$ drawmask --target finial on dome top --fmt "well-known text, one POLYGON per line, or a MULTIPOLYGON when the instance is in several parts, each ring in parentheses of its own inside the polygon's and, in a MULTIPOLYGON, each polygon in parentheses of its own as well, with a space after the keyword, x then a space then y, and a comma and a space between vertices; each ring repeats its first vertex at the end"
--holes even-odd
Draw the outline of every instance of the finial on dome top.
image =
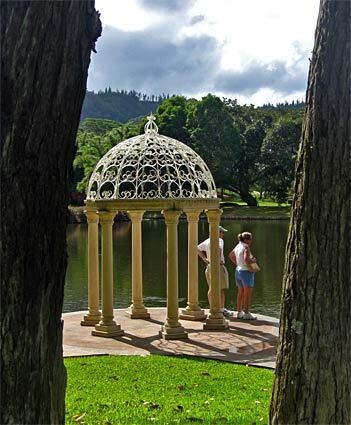
POLYGON ((144 127, 144 130, 147 135, 147 133, 151 133, 153 132, 158 133, 158 128, 155 122, 156 118, 152 113, 147 117, 148 120, 144 127))

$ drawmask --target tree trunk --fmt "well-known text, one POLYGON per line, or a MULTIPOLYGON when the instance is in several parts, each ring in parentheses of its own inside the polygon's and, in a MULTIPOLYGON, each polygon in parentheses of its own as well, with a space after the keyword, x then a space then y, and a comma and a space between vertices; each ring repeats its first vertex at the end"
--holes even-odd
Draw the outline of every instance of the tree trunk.
POLYGON ((321 1, 315 39, 315 45, 310 67, 307 95, 306 114, 296 171, 295 191, 284 273, 280 334, 277 357, 277 365, 270 412, 270 424, 347 424, 351 423, 350 410, 351 379, 350 372, 351 335, 350 310, 350 144, 351 139, 350 130, 350 1, 321 1))
POLYGON ((241 186, 239 187, 235 186, 228 184, 230 185, 225 186, 225 188, 232 191, 236 193, 240 196, 241 200, 245 202, 248 206, 252 206, 257 207, 258 205, 257 199, 253 196, 251 195, 249 190, 249 186, 241 186))
POLYGON ((250 194, 249 190, 245 188, 241 188, 239 192, 240 197, 242 200, 242 201, 246 202, 248 206, 252 206, 257 207, 258 205, 257 199, 253 196, 250 194))
POLYGON ((62 327, 61 316, 66 265, 66 231, 69 176, 73 162, 75 139, 84 95, 91 50, 101 31, 101 25, 92 1, 17 1, 1 2, 1 227, 2 237, 0 251, 2 260, 1 269, 1 424, 56 424, 64 422, 64 402, 66 377, 62 357, 62 327))

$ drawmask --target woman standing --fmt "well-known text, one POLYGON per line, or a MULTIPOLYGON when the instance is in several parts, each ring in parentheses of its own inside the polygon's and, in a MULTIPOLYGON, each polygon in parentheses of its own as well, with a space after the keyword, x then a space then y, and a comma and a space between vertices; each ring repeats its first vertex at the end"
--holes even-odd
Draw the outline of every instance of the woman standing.
POLYGON ((237 319, 254 320, 257 318, 250 313, 251 302, 254 285, 254 272, 250 271, 250 265, 257 262, 254 256, 251 254, 250 247, 252 243, 252 234, 248 232, 243 232, 238 235, 238 240, 239 242, 229 254, 230 259, 236 267, 235 275, 236 285, 238 289, 237 302, 237 319))

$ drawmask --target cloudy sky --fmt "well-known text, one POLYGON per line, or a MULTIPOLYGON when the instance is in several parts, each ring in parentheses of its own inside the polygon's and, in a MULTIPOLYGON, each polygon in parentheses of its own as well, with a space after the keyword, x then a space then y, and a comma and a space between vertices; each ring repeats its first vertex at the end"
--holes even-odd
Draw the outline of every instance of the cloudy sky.
POLYGON ((258 105, 296 99, 304 99, 306 87, 309 61, 313 47, 315 28, 318 14, 319 0, 96 0, 96 7, 100 12, 103 25, 103 33, 97 44, 97 54, 93 54, 88 79, 88 89, 96 91, 109 86, 113 89, 134 90, 149 94, 180 94, 198 98, 209 93, 237 99, 241 103, 252 103, 258 105))

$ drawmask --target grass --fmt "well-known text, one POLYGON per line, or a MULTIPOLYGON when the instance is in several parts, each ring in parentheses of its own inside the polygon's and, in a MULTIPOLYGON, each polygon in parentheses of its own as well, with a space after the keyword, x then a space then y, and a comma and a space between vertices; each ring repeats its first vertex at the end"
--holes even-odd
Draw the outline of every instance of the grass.
POLYGON ((66 401, 66 424, 104 425, 125 424, 191 424, 195 423, 210 424, 264 424, 268 422, 268 409, 274 372, 269 370, 253 368, 210 360, 161 356, 109 356, 65 359, 68 376, 68 381, 66 401))
MULTIPOLYGON (((258 208, 263 207, 273 207, 277 208, 284 207, 291 207, 291 204, 287 203, 278 203, 274 201, 266 199, 259 199, 258 202, 258 208)), ((222 200, 222 202, 232 202, 238 205, 239 206, 246 206, 248 205, 244 202, 240 200, 229 200, 229 201, 225 199, 226 200, 222 200)))
POLYGON ((240 205, 232 207, 221 207, 223 211, 222 218, 229 217, 239 217, 262 218, 268 218, 266 217, 279 218, 283 217, 289 219, 291 206, 290 205, 286 206, 271 206, 268 201, 266 205, 262 205, 261 203, 259 207, 250 207, 246 205, 240 205))

